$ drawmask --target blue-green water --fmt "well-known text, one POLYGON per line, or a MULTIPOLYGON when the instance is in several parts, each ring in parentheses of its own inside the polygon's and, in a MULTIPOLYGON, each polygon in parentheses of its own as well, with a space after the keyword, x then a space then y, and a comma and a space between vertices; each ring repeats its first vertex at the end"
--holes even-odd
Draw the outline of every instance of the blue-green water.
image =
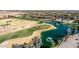
POLYGON ((69 27, 59 22, 45 22, 47 23, 55 26, 57 28, 53 30, 54 29, 46 31, 45 31, 41 33, 42 42, 45 47, 50 48, 52 45, 52 42, 48 42, 47 39, 48 37, 53 38, 51 39, 55 42, 53 44, 59 44, 58 40, 59 42, 59 40, 63 41, 63 39, 65 36, 66 34, 67 36, 67 30, 69 27))

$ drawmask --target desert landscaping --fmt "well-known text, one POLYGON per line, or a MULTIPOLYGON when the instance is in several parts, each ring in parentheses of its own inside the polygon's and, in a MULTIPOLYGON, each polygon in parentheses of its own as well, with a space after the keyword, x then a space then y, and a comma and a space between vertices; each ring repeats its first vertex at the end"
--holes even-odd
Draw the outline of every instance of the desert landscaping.
POLYGON ((4 19, 0 20, 0 32, 1 34, 0 35, 7 34, 8 33, 17 31, 25 29, 30 28, 34 26, 37 26, 37 22, 33 21, 26 20, 25 22, 25 20, 13 19, 4 19), (27 26, 26 27, 26 25, 27 25, 27 26))

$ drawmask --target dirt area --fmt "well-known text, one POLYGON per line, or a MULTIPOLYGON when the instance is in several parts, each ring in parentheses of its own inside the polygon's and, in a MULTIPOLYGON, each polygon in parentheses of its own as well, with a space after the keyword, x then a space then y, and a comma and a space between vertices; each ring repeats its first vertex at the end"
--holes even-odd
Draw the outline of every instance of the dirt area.
POLYGON ((37 22, 35 21, 26 20, 14 19, 3 19, 5 20, 0 20, 0 30, 0 35, 7 34, 8 33, 17 31, 25 29, 30 28, 34 26, 37 26, 37 22), (4 24, 6 24, 7 21, 9 25, 6 25, 4 24), (4 25, 6 26, 1 26, 2 25, 4 25))
POLYGON ((17 11, 18 12, 14 11, 7 11, 3 10, 5 11, 0 11, 0 18, 4 18, 4 16, 9 16, 7 15, 16 16, 20 16, 21 14, 25 14, 25 12, 17 11))
POLYGON ((67 41, 61 43, 58 47, 59 48, 77 48, 77 43, 79 43, 79 37, 78 34, 74 34, 76 35, 72 35, 68 37, 67 41), (76 40, 77 38, 78 40, 76 40))

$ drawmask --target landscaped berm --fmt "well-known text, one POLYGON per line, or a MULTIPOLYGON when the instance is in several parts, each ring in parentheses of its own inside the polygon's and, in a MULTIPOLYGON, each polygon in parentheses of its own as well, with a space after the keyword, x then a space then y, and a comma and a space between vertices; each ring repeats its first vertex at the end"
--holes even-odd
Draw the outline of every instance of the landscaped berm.
MULTIPOLYGON (((7 48, 16 47, 13 45, 19 45, 26 44, 30 45, 31 44, 32 46, 32 38, 36 37, 40 38, 40 34, 41 32, 53 29, 54 29, 56 28, 52 25, 50 25, 46 23, 39 23, 39 21, 28 20, 16 19, 3 19, 1 20, 0 21, 0 47, 6 47, 4 48, 9 47, 7 48)), ((20 47, 18 46, 17 46, 18 48, 20 47)))

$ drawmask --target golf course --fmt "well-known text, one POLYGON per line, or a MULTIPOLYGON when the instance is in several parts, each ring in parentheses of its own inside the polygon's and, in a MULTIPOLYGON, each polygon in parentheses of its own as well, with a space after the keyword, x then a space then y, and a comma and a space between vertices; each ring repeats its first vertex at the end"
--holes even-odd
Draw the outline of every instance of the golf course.
POLYGON ((22 19, 3 19, 3 20, 0 20, 0 28, 2 29, 0 30, 1 34, 0 34, 0 43, 1 43, 1 47, 2 45, 5 45, 6 47, 11 47, 12 46, 12 44, 15 44, 16 43, 16 44, 21 44, 25 42, 27 43, 31 42, 31 40, 34 36, 40 36, 40 34, 42 31, 47 31, 47 30, 55 29, 55 27, 54 26, 52 26, 45 23, 39 23, 39 21, 32 21, 32 20, 22 20, 22 19), (6 42, 6 44, 3 44, 4 42, 6 42), (6 45, 7 45, 7 46, 6 45))

